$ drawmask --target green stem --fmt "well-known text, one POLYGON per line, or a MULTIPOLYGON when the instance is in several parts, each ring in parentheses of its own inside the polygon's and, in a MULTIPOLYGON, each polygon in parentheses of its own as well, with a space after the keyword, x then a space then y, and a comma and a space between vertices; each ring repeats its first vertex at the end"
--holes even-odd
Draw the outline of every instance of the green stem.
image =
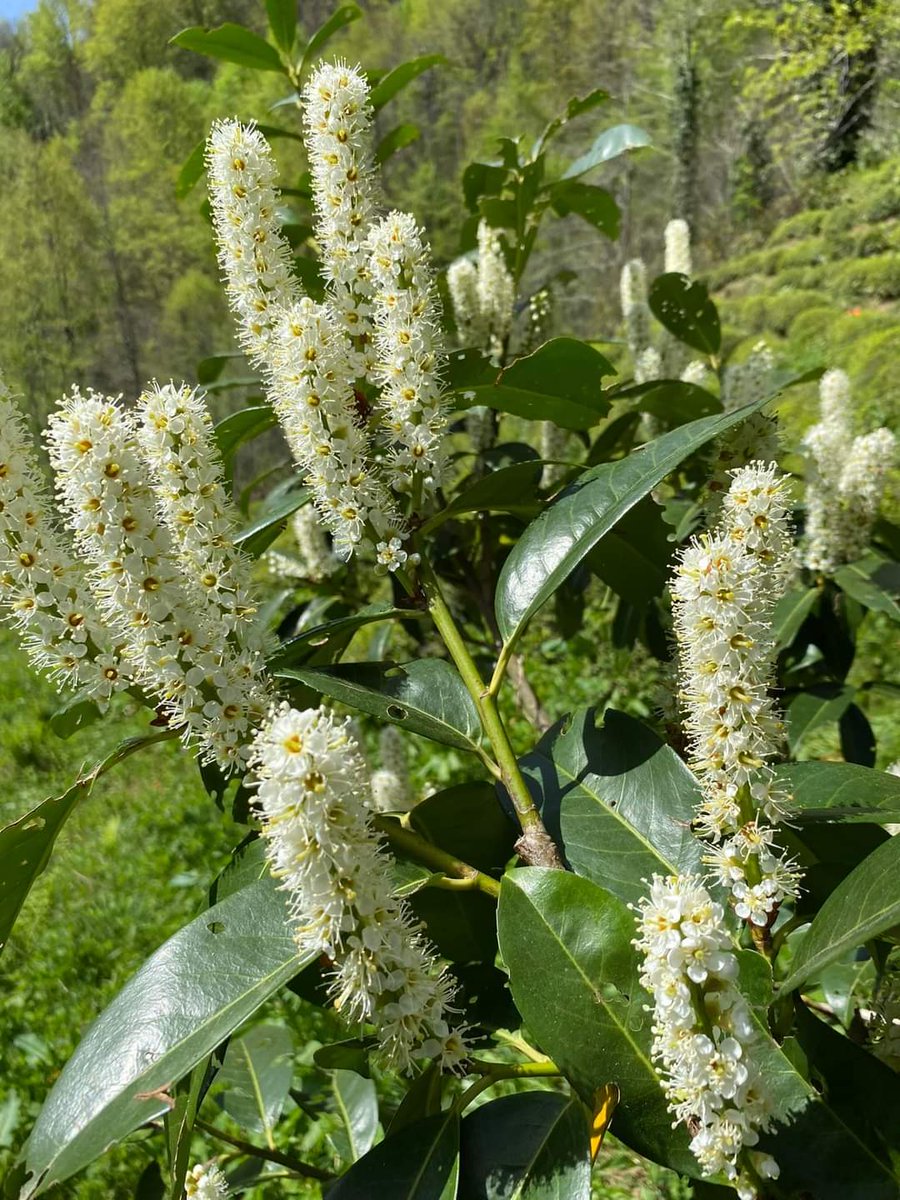
POLYGON ((496 698, 485 685, 472 658, 441 592, 439 583, 430 564, 423 558, 421 566, 421 575, 431 616, 476 706, 484 732, 490 743, 501 773, 501 779, 513 803, 523 834, 517 845, 520 856, 533 865, 561 867, 562 863, 555 845, 547 832, 521 771, 513 748, 497 707, 496 698))
POLYGON ((195 1119, 194 1128, 231 1146, 245 1155, 273 1162, 288 1169, 301 1176, 325 1182, 335 1178, 332 1174, 276 1150, 258 1146, 226 1133, 218 1128, 200 1119, 195 1119))
POLYGON ((378 815, 372 820, 377 830, 385 835, 391 846, 399 854, 445 875, 448 883, 462 884, 482 892, 495 899, 499 898, 500 886, 496 880, 445 851, 393 819, 378 815))
POLYGON ((453 1109, 459 1116, 477 1096, 498 1082, 507 1079, 550 1077, 558 1077, 563 1074, 554 1062, 548 1062, 518 1064, 474 1063, 474 1067, 482 1073, 481 1077, 464 1090, 454 1103, 453 1109))

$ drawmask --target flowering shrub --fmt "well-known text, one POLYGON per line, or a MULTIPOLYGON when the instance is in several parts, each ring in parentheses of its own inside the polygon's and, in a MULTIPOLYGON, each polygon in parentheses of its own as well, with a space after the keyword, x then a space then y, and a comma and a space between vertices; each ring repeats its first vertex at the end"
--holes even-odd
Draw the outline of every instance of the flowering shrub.
MULTIPOLYGON (((412 214, 384 209, 374 115, 426 60, 399 67, 376 86, 343 62, 310 66, 337 17, 300 53, 283 5, 269 5, 275 45, 244 31, 190 31, 193 47, 279 65, 297 90, 309 166, 308 211, 321 275, 304 274, 281 220, 276 161, 260 128, 228 119, 212 126, 206 158, 214 236, 238 338, 266 399, 214 424, 206 396, 188 384, 152 383, 134 403, 72 388, 44 431, 56 503, 13 395, 0 396, 0 598, 33 662, 72 693, 55 724, 63 733, 114 715, 117 693, 148 707, 154 731, 123 746, 93 777, 155 740, 180 737, 211 794, 248 828, 202 913, 156 952, 94 1024, 49 1094, 6 1189, 24 1200, 48 1191, 141 1127, 160 1143, 154 1195, 278 1194, 284 1179, 329 1183, 328 1197, 591 1196, 591 1169, 607 1128, 638 1152, 693 1179, 697 1197, 896 1197, 899 1099, 894 1042, 900 843, 882 828, 900 818, 900 776, 874 770, 874 737, 848 678, 854 634, 869 609, 898 621, 896 527, 875 521, 895 442, 886 429, 853 437, 847 379, 834 370, 822 378, 822 421, 808 433, 805 494, 780 467, 772 400, 785 385, 764 346, 742 364, 723 363, 717 310, 693 270, 688 226, 678 219, 665 230, 665 272, 653 282, 638 259, 621 274, 624 336, 634 376, 604 385, 617 372, 593 345, 548 334, 553 288, 526 289, 528 261, 545 218, 574 214, 614 237, 619 213, 610 193, 584 176, 648 139, 630 125, 608 130, 555 178, 546 151, 564 124, 602 105, 604 92, 572 101, 529 152, 507 140, 500 163, 474 163, 465 174, 473 240, 445 272, 453 313, 444 313, 426 234, 412 214), (614 637, 659 659, 663 684, 655 729, 613 710, 546 714, 529 681, 524 635, 539 611, 593 573, 615 598, 614 637), (284 987, 336 1009, 348 1039, 317 1050, 316 1065, 333 1074, 348 1137, 309 1162, 305 1127, 328 1117, 292 1081, 291 1048, 250 1018, 284 987), (238 445, 278 423, 295 467, 245 518, 229 487, 238 445), (205 1119, 238 1054, 245 1059, 267 1144, 205 1119), (451 749, 463 766, 456 784, 419 799, 410 777, 403 731, 451 749), (796 761, 801 736, 838 720, 844 761, 796 761), (347 708, 379 724, 379 766, 372 772, 347 708), (515 709, 534 736, 517 746, 510 732, 515 709), (299 1115, 287 1130, 277 1121, 290 1095, 299 1115), (399 663, 388 657, 389 640, 416 649, 399 663), (271 546, 289 521, 294 549, 271 546)), ((83 784, 0 832, 0 941, 4 941, 83 784)))

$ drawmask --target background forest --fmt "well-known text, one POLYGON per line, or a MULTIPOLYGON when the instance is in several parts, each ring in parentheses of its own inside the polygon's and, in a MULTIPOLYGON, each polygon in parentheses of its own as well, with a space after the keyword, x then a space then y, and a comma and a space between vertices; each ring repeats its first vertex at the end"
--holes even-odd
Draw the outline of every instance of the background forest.
MULTIPOLYGON (((674 216, 692 225, 695 274, 711 287, 723 319, 723 350, 738 362, 763 338, 786 373, 841 366, 851 376, 860 424, 897 426, 900 399, 900 9, 890 0, 696 0, 361 0, 362 15, 337 36, 329 49, 376 71, 427 53, 444 57, 393 101, 379 134, 403 126, 406 145, 383 165, 388 198, 426 222, 439 266, 447 266, 474 232, 461 180, 467 163, 494 158, 499 137, 533 139, 567 99, 602 85, 612 96, 603 118, 646 128, 653 146, 610 164, 603 180, 623 210, 619 239, 603 240, 575 214, 544 226, 522 294, 553 285, 553 332, 594 340, 629 375, 617 289, 621 266, 640 254, 652 276, 662 270, 662 228, 674 216)), ((231 20, 264 32, 266 14, 255 0, 40 0, 33 13, 0 27, 0 262, 0 369, 37 424, 71 383, 135 395, 149 378, 196 380, 199 361, 235 347, 202 190, 188 187, 181 169, 217 117, 260 118, 286 95, 283 77, 206 59, 169 43, 179 29, 231 20)), ((236 840, 172 746, 160 746, 144 775, 105 782, 67 828, 53 867, 39 884, 0 964, 0 1174, 88 1020, 162 939, 196 910, 211 860, 236 840), (27 995, 9 990, 27 962, 32 983, 27 995)), ((72 754, 93 762, 114 737, 98 725, 68 749, 47 727, 57 697, 28 671, 8 632, 0 630, 5 697, 0 754, 0 819, 9 819, 70 782, 72 754)), ((599 696, 639 716, 652 704, 654 674, 609 641, 609 618, 600 605, 577 638, 593 660, 589 680, 562 679, 559 631, 541 623, 531 632, 535 688, 550 711, 599 696), (627 660, 634 691, 618 687, 627 660)), ((606 1199, 688 1196, 688 1185, 661 1170, 650 1173, 611 1139, 600 1194, 606 1199)), ((131 1195, 145 1163, 138 1142, 122 1146, 55 1194, 83 1199, 131 1195)), ((792 388, 779 404, 789 443, 815 419, 815 383, 792 388)), ((859 646, 867 678, 892 676, 884 624, 868 621, 859 646)), ((288 1026, 299 1045, 320 1034, 303 1003, 280 1000, 265 1013, 288 1026)), ((879 736, 879 767, 900 758, 900 737, 872 696, 868 715, 879 736)), ((275 144, 284 180, 304 171, 302 141, 284 138, 275 144)), ((587 143, 589 117, 556 141, 553 155, 567 161, 587 143)), ((301 25, 308 35, 333 11, 331 0, 300 0, 301 25)), ((216 417, 242 406, 245 392, 232 387, 211 397, 216 417)), ((433 780, 435 767, 423 758, 412 765, 417 785, 433 780)), ((883 510, 896 521, 900 502, 895 481, 883 510)), ((808 752, 827 753, 831 744, 810 741, 808 752)))

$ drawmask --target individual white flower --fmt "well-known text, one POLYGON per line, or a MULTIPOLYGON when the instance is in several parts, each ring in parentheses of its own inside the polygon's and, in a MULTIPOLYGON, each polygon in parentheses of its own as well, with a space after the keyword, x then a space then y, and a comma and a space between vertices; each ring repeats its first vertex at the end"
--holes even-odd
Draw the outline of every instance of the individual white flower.
POLYGON ((238 646, 259 646, 263 635, 254 630, 252 619, 258 610, 251 579, 251 562, 235 547, 234 538, 240 524, 238 513, 226 490, 221 456, 216 445, 212 420, 202 393, 182 384, 169 383, 161 387, 155 383, 141 395, 138 407, 137 439, 141 455, 149 467, 150 484, 184 570, 199 583, 207 599, 213 620, 224 624, 238 646))
POLYGON ((377 364, 374 375, 382 389, 379 404, 381 426, 389 448, 384 468, 395 491, 431 494, 440 482, 445 460, 444 433, 446 420, 439 370, 443 351, 437 298, 427 252, 413 216, 395 211, 374 225, 369 236, 369 269, 374 288, 377 364))
POLYGON ((335 573, 342 565, 331 548, 313 505, 304 505, 294 515, 291 521, 291 527, 300 557, 305 567, 305 576, 314 581, 320 581, 335 573))
POLYGON ((300 295, 291 270, 291 251, 277 216, 278 194, 276 188, 277 171, 269 145, 253 124, 243 125, 234 119, 213 124, 207 147, 207 171, 213 223, 218 244, 218 256, 231 308, 237 317, 240 340, 251 362, 258 367, 266 361, 271 335, 281 311, 300 295))
POLYGON ((409 811, 415 802, 410 776, 405 743, 402 735, 393 725, 387 725, 381 731, 379 738, 380 768, 373 773, 371 780, 373 803, 376 810, 384 812, 399 811, 409 811))
POLYGON ((121 639, 114 637, 103 621, 90 592, 82 564, 75 557, 70 540, 58 524, 24 418, 5 384, 0 380, 0 603, 9 619, 20 629, 25 649, 34 665, 65 686, 79 689, 83 696, 104 704, 112 694, 131 683, 129 672, 121 660, 121 639))
POLYGON ((185 1178, 185 1194, 186 1200, 222 1200, 230 1194, 226 1179, 217 1165, 210 1163, 206 1164, 198 1164, 189 1170, 185 1178))
POLYGON ((88 579, 104 619, 126 645, 127 660, 137 684, 157 698, 172 727, 180 729, 186 739, 199 742, 207 759, 214 759, 227 770, 243 758, 252 725, 263 715, 269 703, 258 656, 253 651, 230 648, 226 623, 215 619, 202 584, 183 570, 167 527, 158 520, 155 498, 146 481, 148 467, 139 457, 133 417, 110 398, 73 389, 51 416, 46 436, 60 504, 81 552, 90 564, 88 579))
POLYGON ((665 251, 665 272, 670 273, 680 273, 688 276, 692 275, 692 268, 690 230, 687 222, 681 219, 675 219, 668 222, 664 231, 665 251))
POLYGON ((375 1026, 387 1065, 406 1072, 415 1061, 438 1057, 445 1066, 454 1067, 466 1054, 465 1034, 453 1023, 453 986, 404 904, 392 893, 390 859, 371 823, 371 793, 364 763, 347 725, 323 708, 298 711, 284 704, 273 710, 255 741, 253 760, 259 781, 257 795, 271 870, 288 893, 296 939, 301 952, 325 954, 335 965, 330 989, 337 1009, 352 1023, 368 1022, 375 1026))
POLYGON ((479 267, 470 257, 460 257, 447 268, 447 284, 453 308, 459 342, 463 345, 483 348, 487 345, 489 336, 488 320, 482 308, 479 292, 479 267))
POLYGON ((477 236, 478 246, 478 263, 477 286, 481 315, 487 332, 490 350, 496 361, 500 362, 513 323, 515 296, 515 285, 513 277, 507 266, 500 235, 483 219, 479 224, 477 236))
MULTIPOLYGON (((634 944, 643 957, 639 979, 653 997, 653 1056, 660 1067, 662 1085, 676 1123, 685 1122, 692 1132, 691 1149, 707 1177, 721 1173, 754 1196, 748 1166, 756 1170, 762 1156, 748 1158, 748 1148, 756 1145, 760 1131, 770 1128, 772 1108, 763 1077, 754 1064, 754 1043, 758 1036, 746 1001, 734 985, 739 971, 734 947, 724 927, 724 912, 696 876, 653 876, 649 892, 635 907, 638 934, 634 944)), ((778 1167, 771 1159, 764 1160, 767 1177, 777 1177, 778 1167)))
POLYGON ((626 262, 622 269, 620 279, 620 290, 622 311, 626 329, 626 340, 634 358, 650 344, 650 312, 647 302, 646 268, 642 259, 638 258, 626 262))
POLYGON ((372 355, 371 284, 368 271, 366 238, 381 204, 379 177, 374 160, 373 119, 368 85, 360 70, 340 62, 319 64, 303 90, 303 121, 317 219, 316 234, 322 250, 322 263, 334 312, 350 338, 354 377, 372 379, 374 360, 372 355))

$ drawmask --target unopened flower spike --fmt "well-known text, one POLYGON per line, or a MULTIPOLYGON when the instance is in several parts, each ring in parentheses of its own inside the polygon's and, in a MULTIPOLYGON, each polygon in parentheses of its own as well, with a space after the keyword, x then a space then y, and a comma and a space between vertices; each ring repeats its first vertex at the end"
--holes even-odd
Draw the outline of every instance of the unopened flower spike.
POLYGON ((25 649, 36 668, 47 672, 58 684, 79 690, 83 697, 102 703, 131 682, 129 670, 123 663, 121 639, 114 636, 103 621, 91 593, 82 563, 76 559, 71 540, 58 524, 26 422, 6 385, 0 380, 0 601, 8 618, 21 632, 25 649))
POLYGON ((642 259, 636 258, 625 263, 621 271, 620 284, 621 306, 625 323, 627 343, 632 354, 635 358, 650 345, 650 312, 647 301, 646 267, 642 259))
POLYGON ((201 584, 184 572, 167 527, 159 521, 155 497, 146 482, 147 467, 139 455, 134 420, 116 401, 89 391, 85 396, 76 387, 51 416, 46 436, 60 504, 89 568, 89 582, 104 619, 126 644, 129 665, 139 686, 158 699, 172 727, 181 730, 185 739, 199 743, 206 759, 215 759, 226 771, 242 761, 253 725, 270 704, 255 653, 230 649, 227 624, 215 618, 201 584))
POLYGON ((403 902, 394 896, 390 859, 371 823, 372 798, 366 768, 346 719, 341 721, 325 708, 298 711, 284 704, 274 709, 254 742, 253 762, 258 780, 257 796, 271 871, 287 891, 297 944, 302 954, 325 954, 335 965, 330 989, 336 1007, 349 1022, 375 1025, 385 1065, 407 1073, 415 1062, 438 1058, 445 1067, 454 1068, 467 1053, 464 1032, 455 1024, 454 987, 403 902))

